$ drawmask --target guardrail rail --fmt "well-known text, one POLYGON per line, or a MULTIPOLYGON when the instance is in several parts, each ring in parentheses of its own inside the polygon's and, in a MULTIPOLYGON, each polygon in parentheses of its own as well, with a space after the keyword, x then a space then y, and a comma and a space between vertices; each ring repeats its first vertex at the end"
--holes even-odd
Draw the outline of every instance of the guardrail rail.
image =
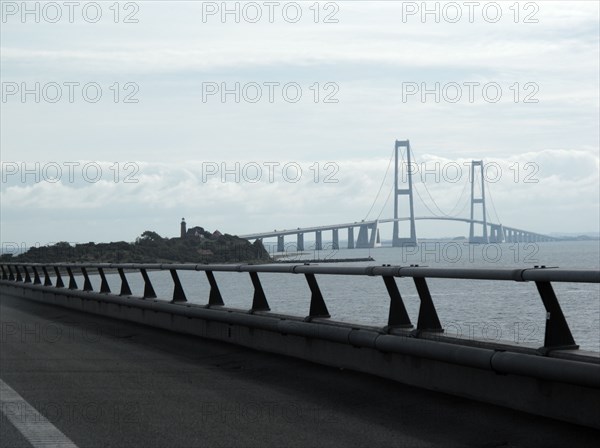
POLYGON ((194 264, 147 264, 127 263, 123 264, 107 263, 98 264, 86 263, 0 263, 2 280, 12 281, 57 288, 79 289, 74 274, 80 272, 84 279, 81 291, 93 292, 89 273, 97 272, 101 280, 99 293, 112 294, 106 276, 106 270, 117 270, 122 284, 118 296, 133 296, 125 271, 139 271, 144 281, 143 299, 157 299, 153 285, 148 274, 148 270, 166 270, 170 272, 173 284, 171 303, 187 302, 186 294, 179 278, 178 271, 197 271, 204 272, 210 285, 210 292, 206 307, 224 307, 224 303, 214 272, 233 272, 249 274, 254 290, 250 313, 271 311, 259 277, 259 273, 290 274, 304 275, 311 293, 309 311, 306 320, 331 317, 317 279, 317 275, 343 275, 380 277, 384 283, 390 299, 388 320, 385 329, 400 328, 414 328, 415 335, 421 332, 444 332, 427 281, 432 278, 534 282, 541 301, 546 311, 545 335, 542 350, 578 349, 551 282, 600 283, 600 270, 578 270, 536 266, 532 268, 505 268, 487 269, 465 268, 436 268, 413 265, 407 267, 387 265, 363 267, 304 265, 273 265, 225 264, 220 265, 194 264), (413 279, 420 301, 420 305, 416 327, 412 324, 396 282, 396 277, 408 277, 413 279), (68 286, 64 283, 63 276, 68 277, 68 286))

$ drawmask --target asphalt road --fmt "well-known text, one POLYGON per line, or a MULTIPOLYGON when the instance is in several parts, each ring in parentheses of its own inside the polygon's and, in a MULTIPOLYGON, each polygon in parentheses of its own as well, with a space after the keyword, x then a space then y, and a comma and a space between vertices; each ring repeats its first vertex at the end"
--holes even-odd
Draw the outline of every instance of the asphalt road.
MULTIPOLYGON (((599 431, 451 396, 410 387, 385 379, 251 350, 224 343, 209 341, 3 296, 0 300, 0 379, 77 447, 377 447, 537 447, 594 446, 600 438, 599 431)), ((34 430, 39 421, 29 408, 3 404, 0 432, 0 447, 24 447, 33 446, 17 427, 34 430)))

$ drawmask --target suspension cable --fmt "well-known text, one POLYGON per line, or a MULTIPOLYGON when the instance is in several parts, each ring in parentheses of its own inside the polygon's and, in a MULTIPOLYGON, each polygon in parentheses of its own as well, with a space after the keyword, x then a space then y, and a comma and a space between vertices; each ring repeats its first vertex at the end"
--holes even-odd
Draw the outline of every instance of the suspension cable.
POLYGON ((433 216, 438 217, 439 217, 439 215, 432 211, 427 204, 423 199, 420 194, 417 188, 415 188, 415 193, 416 191, 417 195, 425 207, 433 216))
MULTIPOLYGON (((394 155, 395 147, 394 149, 388 163, 388 165, 385 173, 378 191, 372 204, 364 219, 367 220, 370 214, 373 209, 382 189, 388 174, 390 167, 394 155)), ((386 202, 387 204, 387 199, 386 202)))
POLYGON ((379 219, 388 203, 388 202, 395 187, 393 184, 392 187, 389 192, 385 201, 377 217, 377 219, 379 219))
MULTIPOLYGON (((451 215, 446 213, 445 213, 437 203, 431 194, 427 186, 425 181, 421 178, 421 182, 423 185, 429 197, 434 205, 439 211, 441 215, 448 217, 451 215)), ((440 216, 436 213, 434 213, 427 207, 430 212, 435 216, 440 216)), ((412 150, 414 157, 416 161, 416 157, 414 151, 415 150, 412 150)), ((420 195, 419 194, 419 198, 420 198, 422 202, 424 202, 420 195)))
POLYGON ((462 208, 458 213, 455 212, 457 208, 460 204, 462 200, 465 195, 467 188, 468 184, 469 186, 468 178, 467 176, 467 180, 464 181, 463 187, 458 199, 456 203, 449 213, 449 215, 453 217, 457 217, 461 214, 465 207, 468 203, 468 199, 465 204, 462 208))
MULTIPOLYGON (((491 193, 491 188, 489 188, 489 184, 487 189, 486 189, 488 193, 492 207, 493 210, 498 224, 501 224, 502 221, 501 220, 498 213, 494 203, 493 197, 491 193)), ((490 218, 490 216, 487 217, 490 218)))

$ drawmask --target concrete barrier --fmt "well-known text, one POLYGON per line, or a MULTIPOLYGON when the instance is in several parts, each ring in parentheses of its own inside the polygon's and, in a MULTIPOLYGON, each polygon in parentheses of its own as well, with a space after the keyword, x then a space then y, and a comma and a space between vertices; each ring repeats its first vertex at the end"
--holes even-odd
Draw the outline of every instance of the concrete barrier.
POLYGON ((554 351, 545 356, 534 350, 507 344, 482 343, 477 346, 458 339, 431 340, 425 331, 417 337, 409 331, 396 330, 391 335, 382 329, 340 323, 322 319, 305 320, 296 317, 204 306, 76 290, 0 280, 0 294, 12 296, 177 332, 231 343, 255 349, 303 359, 321 364, 364 372, 419 387, 465 397, 531 413, 600 429, 600 365, 598 357, 570 352, 569 359, 560 359, 561 351, 554 351))

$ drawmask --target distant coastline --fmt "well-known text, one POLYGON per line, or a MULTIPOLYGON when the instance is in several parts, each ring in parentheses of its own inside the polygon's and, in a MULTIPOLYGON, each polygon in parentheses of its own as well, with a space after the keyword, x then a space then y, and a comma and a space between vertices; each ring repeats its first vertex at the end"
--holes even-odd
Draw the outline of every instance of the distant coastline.
POLYGON ((122 241, 106 243, 96 243, 92 242, 73 245, 67 242, 59 242, 52 245, 32 247, 20 254, 5 253, 0 256, 1 261, 53 263, 67 262, 112 263, 233 263, 237 262, 252 263, 266 263, 274 262, 259 240, 251 243, 247 240, 228 234, 222 234, 217 231, 210 233, 197 226, 189 236, 170 238, 165 238, 152 231, 145 231, 133 243, 122 241))

